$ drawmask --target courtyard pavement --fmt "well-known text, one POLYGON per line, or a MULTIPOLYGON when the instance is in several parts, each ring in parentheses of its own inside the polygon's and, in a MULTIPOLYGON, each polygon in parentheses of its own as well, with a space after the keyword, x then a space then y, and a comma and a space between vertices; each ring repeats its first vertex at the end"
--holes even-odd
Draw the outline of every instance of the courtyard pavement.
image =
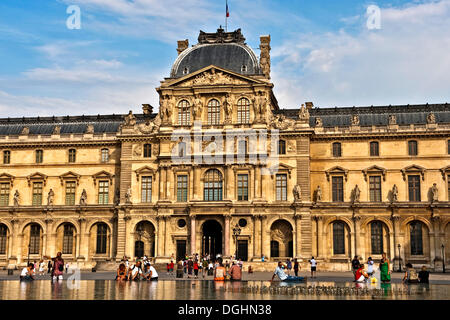
MULTIPOLYGON (((340 283, 353 281, 353 276, 352 272, 318 272, 316 278, 311 278, 309 272, 303 271, 299 272, 299 276, 307 277, 308 283, 321 282, 333 282, 340 283)), ((95 272, 85 271, 81 271, 81 280, 114 280, 116 273, 111 271, 99 271, 95 272)), ((272 277, 272 272, 255 272, 251 274, 244 272, 242 279, 244 281, 269 281, 272 277)), ((450 285, 450 273, 430 273, 430 284, 443 284, 450 285)), ((193 280, 193 277, 188 279, 186 274, 183 278, 176 278, 175 274, 170 275, 165 271, 158 271, 160 280, 175 280, 179 281, 188 280, 193 280)), ((14 275, 7 275, 7 270, 0 270, 0 281, 9 280, 19 280, 20 270, 14 270, 14 275)), ((403 277, 404 273, 394 272, 391 275, 391 283, 400 283, 403 277)), ((44 274, 46 275, 36 277, 37 280, 50 280, 50 274, 44 274)), ((205 278, 199 275, 199 280, 213 280, 213 276, 205 276, 205 278)), ((64 274, 65 279, 71 275, 69 274, 64 274)), ((290 275, 294 275, 292 271, 290 275)))

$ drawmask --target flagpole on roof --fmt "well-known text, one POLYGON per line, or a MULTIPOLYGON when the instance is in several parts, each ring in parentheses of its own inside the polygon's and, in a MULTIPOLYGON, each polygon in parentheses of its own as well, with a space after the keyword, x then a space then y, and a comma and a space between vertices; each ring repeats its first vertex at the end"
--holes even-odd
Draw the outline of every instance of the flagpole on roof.
POLYGON ((229 16, 228 4, 227 0, 226 1, 226 13, 225 28, 225 32, 227 32, 227 20, 229 16))

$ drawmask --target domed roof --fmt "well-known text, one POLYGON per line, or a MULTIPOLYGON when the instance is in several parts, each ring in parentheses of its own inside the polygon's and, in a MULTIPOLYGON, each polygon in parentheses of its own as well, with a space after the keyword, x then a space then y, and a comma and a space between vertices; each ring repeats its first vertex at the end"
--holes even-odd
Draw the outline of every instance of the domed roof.
POLYGON ((244 43, 245 39, 240 32, 240 29, 233 32, 225 33, 222 29, 218 29, 218 33, 205 33, 200 30, 199 40, 198 44, 183 51, 178 57, 172 67, 171 74, 171 78, 178 78, 199 70, 210 65, 214 65, 240 74, 247 75, 260 74, 260 70, 257 57, 251 48, 244 43))

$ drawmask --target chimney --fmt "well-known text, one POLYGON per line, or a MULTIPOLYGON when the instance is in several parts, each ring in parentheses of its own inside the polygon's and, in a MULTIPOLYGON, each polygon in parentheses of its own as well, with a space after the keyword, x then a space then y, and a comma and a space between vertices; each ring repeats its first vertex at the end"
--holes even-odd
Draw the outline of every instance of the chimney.
POLYGON ((263 35, 265 36, 260 36, 260 67, 262 72, 268 80, 269 78, 270 80, 270 49, 271 51, 270 42, 270 35, 263 35))
POLYGON ((313 102, 305 102, 306 107, 308 110, 313 108, 314 104, 313 106, 313 102))
POLYGON ((178 46, 177 51, 179 56, 185 49, 187 49, 189 46, 189 40, 187 39, 185 40, 181 40, 177 41, 178 46))

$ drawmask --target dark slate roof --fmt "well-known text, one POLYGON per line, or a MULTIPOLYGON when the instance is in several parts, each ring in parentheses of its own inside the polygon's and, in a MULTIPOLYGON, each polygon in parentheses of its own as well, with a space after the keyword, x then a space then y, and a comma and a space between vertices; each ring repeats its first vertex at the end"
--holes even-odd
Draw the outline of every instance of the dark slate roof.
MULTIPOLYGON (((321 117, 324 127, 347 126, 351 125, 352 115, 356 114, 359 116, 360 126, 385 125, 389 125, 389 115, 396 115, 397 125, 422 124, 426 124, 428 113, 433 112, 436 118, 436 123, 450 123, 450 104, 425 104, 421 105, 408 105, 386 106, 354 107, 315 108, 310 109, 310 126, 315 127, 315 117, 321 117)), ((276 113, 283 114, 287 117, 294 119, 298 117, 299 109, 281 109, 276 113)))
POLYGON ((187 67, 188 73, 192 73, 205 67, 213 65, 244 75, 249 75, 260 74, 260 71, 258 61, 252 49, 244 44, 232 43, 221 43, 219 44, 200 44, 185 50, 178 56, 172 68, 171 75, 172 78, 178 78, 184 76, 183 72, 187 67), (245 65, 247 71, 243 72, 241 67, 245 65))
MULTIPOLYGON (((29 134, 36 134, 51 135, 56 125, 61 127, 60 134, 80 134, 85 133, 88 125, 91 124, 94 126, 94 133, 116 133, 118 130, 120 125, 124 120, 125 114, 122 115, 108 115, 86 116, 45 117, 4 118, 0 119, 0 135, 19 135, 25 126, 29 128, 29 134)), ((137 122, 143 122, 146 116, 142 114, 136 114, 137 122)), ((153 114, 148 117, 153 118, 157 115, 153 114)))

